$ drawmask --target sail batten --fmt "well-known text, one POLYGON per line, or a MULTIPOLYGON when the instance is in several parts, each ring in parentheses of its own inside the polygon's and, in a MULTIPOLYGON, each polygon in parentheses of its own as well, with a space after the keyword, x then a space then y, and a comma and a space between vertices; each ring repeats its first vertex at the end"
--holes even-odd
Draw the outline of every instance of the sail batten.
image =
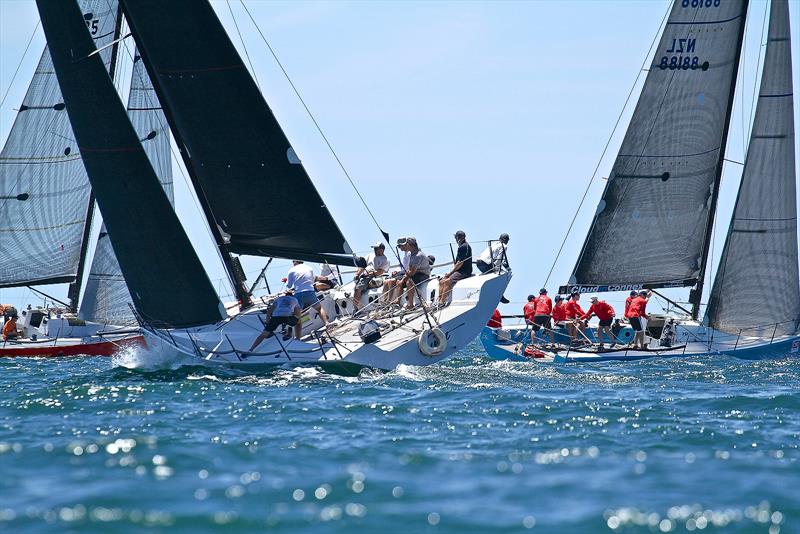
POLYGON ((749 335, 782 335, 795 333, 800 312, 800 288, 798 277, 795 147, 791 53, 788 0, 771 0, 767 48, 751 135, 737 199, 706 312, 706 321, 714 328, 725 332, 749 335))
POLYGON ((708 247, 707 235, 713 216, 732 100, 747 4, 747 0, 735 0, 708 7, 674 2, 639 98, 569 284, 581 287, 679 287, 699 284, 702 279, 708 247))
MULTIPOLYGON (((80 270, 84 240, 88 224, 91 190, 74 137, 47 46, 41 56, 30 84, 0 155, 0 197, 13 197, 0 199, 0 287, 15 287, 28 285, 75 282, 80 270), (24 200, 16 200, 23 194, 28 195, 24 200)), ((77 4, 82 12, 88 31, 98 48, 108 45, 112 41, 118 21, 117 0, 79 0, 77 4)), ((111 68, 113 49, 107 48, 99 54, 107 70, 111 68)))

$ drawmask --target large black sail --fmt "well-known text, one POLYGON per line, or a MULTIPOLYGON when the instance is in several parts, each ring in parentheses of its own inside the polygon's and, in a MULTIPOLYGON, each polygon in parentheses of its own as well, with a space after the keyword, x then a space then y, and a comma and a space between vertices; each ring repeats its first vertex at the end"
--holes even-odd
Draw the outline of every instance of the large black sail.
MULTIPOLYGON (((128 103, 128 115, 133 126, 170 202, 173 202, 172 163, 170 151, 170 139, 169 130, 148 75, 139 55, 134 53, 134 59, 128 103)), ((107 324, 122 325, 133 323, 135 319, 129 306, 132 300, 105 226, 103 226, 99 235, 80 310, 79 317, 86 320, 107 324)))
POLYGON ((732 102, 747 5, 747 0, 721 0, 697 1, 675 0, 639 99, 571 280, 571 284, 608 286, 599 289, 616 290, 639 285, 654 287, 695 285, 702 278, 709 230, 712 222, 727 133, 728 118, 732 102))
MULTIPOLYGON (((758 326, 763 327, 763 334, 794 334, 800 314, 800 286, 798 280, 798 260, 796 207, 795 144, 791 47, 788 0, 772 0, 767 45, 762 78, 746 161, 735 208, 707 310, 708 323, 714 328, 731 333, 758 326)), ((756 329, 743 331, 745 335, 757 335, 756 329)))
MULTIPOLYGON (((79 270, 82 244, 87 221, 91 190, 72 131, 48 49, 45 48, 6 142, 0 154, 0 287, 52 283, 73 282, 79 270)), ((84 16, 85 23, 98 48, 108 45, 114 38, 118 9, 116 0, 82 0, 77 3, 84 16)), ((99 53, 107 69, 111 64, 112 46, 99 53)))
POLYGON ((133 304, 140 315, 154 325, 182 327, 213 323, 227 316, 156 175, 128 118, 114 86, 97 55, 89 56, 96 49, 85 28, 81 14, 74 4, 57 0, 37 0, 38 8, 77 143, 115 252, 131 294, 133 304))
MULTIPOLYGON (((123 8, 185 161, 200 195, 212 211, 211 224, 217 224, 228 242, 227 251, 245 254, 312 258, 324 254, 350 254, 351 250, 208 2, 203 0, 137 0, 123 2, 123 8)), ((352 263, 352 257, 344 257, 343 262, 352 263)))

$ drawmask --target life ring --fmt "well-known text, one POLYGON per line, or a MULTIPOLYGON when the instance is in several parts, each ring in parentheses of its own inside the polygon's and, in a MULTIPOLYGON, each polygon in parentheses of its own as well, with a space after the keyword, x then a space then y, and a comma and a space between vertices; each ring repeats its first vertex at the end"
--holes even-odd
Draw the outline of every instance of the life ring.
POLYGON ((447 339, 445 334, 439 327, 424 329, 419 336, 418 341, 419 350, 424 354, 428 356, 435 356, 441 354, 447 347, 447 339))

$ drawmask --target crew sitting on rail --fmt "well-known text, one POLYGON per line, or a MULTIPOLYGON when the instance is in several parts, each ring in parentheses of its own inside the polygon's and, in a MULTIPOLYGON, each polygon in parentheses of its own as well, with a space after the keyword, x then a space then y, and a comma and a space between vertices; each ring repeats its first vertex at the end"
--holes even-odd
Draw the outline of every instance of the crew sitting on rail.
POLYGON ((501 266, 508 269, 509 265, 507 259, 507 253, 508 243, 510 239, 508 233, 504 233, 499 236, 499 240, 490 242, 489 246, 482 252, 476 261, 476 265, 482 274, 492 271, 499 271, 501 266))
POLYGON ((580 292, 573 292, 565 306, 569 334, 573 341, 574 341, 579 330, 585 338, 585 322, 580 319, 586 312, 582 309, 578 303, 580 296, 580 292))
POLYGON ((414 298, 417 291, 417 286, 430 278, 432 265, 428 256, 424 254, 418 246, 415 237, 410 237, 406 239, 410 254, 408 266, 406 274, 399 284, 401 291, 404 286, 408 288, 406 293, 407 297, 406 309, 414 309, 414 298))
POLYGON ((388 279, 384 281, 383 288, 383 296, 386 303, 390 304, 394 304, 399 300, 402 293, 402 289, 398 284, 403 280, 409 264, 410 254, 410 248, 406 237, 402 237, 397 240, 397 249, 405 253, 401 260, 400 269, 392 271, 388 279))
MULTIPOLYGON (((293 290, 287 289, 284 294, 278 297, 273 301, 266 314, 266 323, 263 331, 255 340, 249 350, 251 352, 264 340, 272 336, 277 328, 282 325, 294 328, 295 338, 300 339, 302 331, 302 326, 300 322, 302 311, 299 301, 295 298, 293 290)), ((291 337, 291 330, 286 330, 283 337, 283 341, 288 341, 291 337)))
POLYGON ((14 313, 9 316, 2 329, 2 334, 4 341, 13 340, 21 337, 21 333, 17 329, 17 322, 18 316, 15 310, 14 313))
POLYGON ((369 254, 366 260, 366 266, 357 270, 354 277, 356 281, 353 300, 353 312, 359 309, 363 292, 368 291, 370 287, 380 287, 380 280, 375 279, 381 276, 389 269, 389 261, 385 254, 385 245, 381 242, 372 245, 373 253, 369 254), (378 285, 374 285, 377 281, 378 285))
POLYGON ((614 335, 612 334, 611 327, 615 314, 613 307, 604 301, 600 300, 597 296, 590 296, 591 306, 582 317, 583 320, 588 320, 592 315, 596 315, 599 320, 596 335, 596 339, 599 343, 599 348, 602 349, 603 345, 602 333, 605 332, 611 343, 612 348, 616 344, 614 335))

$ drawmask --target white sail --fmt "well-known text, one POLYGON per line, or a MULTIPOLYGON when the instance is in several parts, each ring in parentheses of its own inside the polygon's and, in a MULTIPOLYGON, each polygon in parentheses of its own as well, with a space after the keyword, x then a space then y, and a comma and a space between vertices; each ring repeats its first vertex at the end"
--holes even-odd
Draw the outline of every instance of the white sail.
POLYGON ((767 47, 754 121, 738 196, 707 310, 708 323, 712 328, 736 334, 740 329, 751 329, 742 333, 751 335, 792 334, 797 330, 797 320, 800 315, 800 286, 798 282, 798 260, 796 206, 795 138, 793 114, 792 63, 788 0, 772 0, 767 47), (760 333, 752 327, 762 327, 760 333))

